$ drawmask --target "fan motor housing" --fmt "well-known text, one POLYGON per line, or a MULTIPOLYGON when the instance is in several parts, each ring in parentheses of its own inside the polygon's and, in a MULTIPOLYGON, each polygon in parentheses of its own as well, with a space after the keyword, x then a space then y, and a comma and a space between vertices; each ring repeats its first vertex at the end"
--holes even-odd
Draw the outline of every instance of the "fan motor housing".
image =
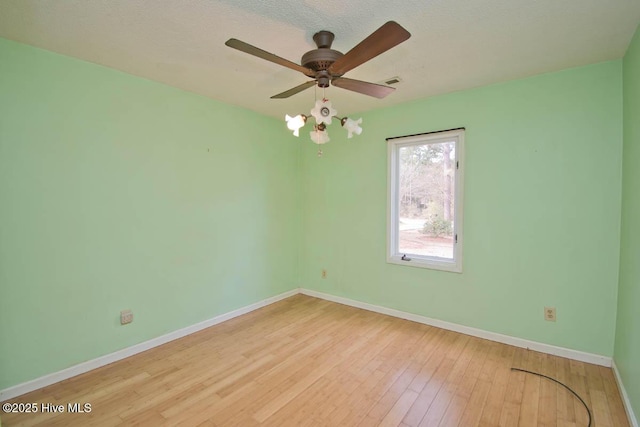
POLYGON ((312 50, 306 53, 302 56, 301 63, 302 66, 309 68, 315 71, 327 70, 331 64, 344 55, 341 52, 327 48, 317 48, 319 49, 312 50))

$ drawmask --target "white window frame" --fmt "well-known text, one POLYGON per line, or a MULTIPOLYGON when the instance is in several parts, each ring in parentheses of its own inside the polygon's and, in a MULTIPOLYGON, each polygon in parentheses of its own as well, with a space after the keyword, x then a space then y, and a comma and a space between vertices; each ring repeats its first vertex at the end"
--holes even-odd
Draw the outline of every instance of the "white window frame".
POLYGON ((388 151, 388 185, 387 216, 387 262, 393 264, 462 273, 463 224, 463 198, 464 142, 465 128, 456 129, 387 139, 388 151), (454 200, 454 246, 453 259, 412 254, 399 252, 399 187, 399 152, 400 148, 413 145, 421 145, 435 143, 448 142, 454 140, 456 143, 455 149, 454 200))

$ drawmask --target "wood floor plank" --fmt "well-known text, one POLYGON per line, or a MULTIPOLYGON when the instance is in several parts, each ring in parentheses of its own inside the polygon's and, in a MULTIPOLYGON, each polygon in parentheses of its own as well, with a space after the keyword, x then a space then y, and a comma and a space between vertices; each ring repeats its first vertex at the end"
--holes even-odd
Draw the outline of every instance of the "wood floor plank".
POLYGON ((491 388, 491 383, 484 380, 478 380, 474 387, 474 389, 468 401, 461 419, 458 425, 472 427, 480 425, 481 418, 489 392, 491 388))
MULTIPOLYGON (((545 427, 556 427, 558 415, 557 410, 557 401, 558 385, 552 381, 545 378, 541 378, 540 383, 540 391, 538 405, 538 425, 545 427)), ((555 356, 543 355, 539 373, 553 378, 556 374, 555 356)), ((565 389, 560 392, 565 392, 565 389)))
POLYGON ((598 366, 586 364, 585 367, 587 384, 589 389, 589 394, 591 398, 593 418, 595 422, 598 426, 607 427, 614 426, 610 408, 605 391, 604 385, 598 366))
POLYGON ((410 390, 406 390, 400 398, 382 420, 379 424, 379 426, 387 427, 391 427, 396 426, 400 424, 405 415, 418 396, 417 392, 410 390))
MULTIPOLYGON (((311 371, 303 378, 292 387, 285 392, 281 394, 259 410, 254 414, 254 418, 259 422, 263 422, 306 389, 325 375, 338 363, 337 358, 332 358, 325 361, 311 371)), ((361 346, 365 344, 365 340, 359 340, 356 344, 351 346, 343 352, 338 353, 343 357, 347 357, 361 346)))
MULTIPOLYGON (((576 418, 575 413, 575 398, 569 391, 559 391, 557 394, 557 400, 556 405, 557 411, 558 425, 575 425, 576 418)), ((560 358, 556 358, 556 379, 564 384, 569 386, 570 376, 570 368, 568 359, 560 358)))
MULTIPOLYGON (((522 395, 522 403, 520 411, 519 424, 520 427, 534 427, 538 425, 538 412, 541 382, 541 378, 534 375, 519 372, 513 374, 524 376, 524 387, 522 395)), ((540 372, 541 362, 541 355, 536 352, 529 352, 526 364, 526 369, 535 372, 540 372)))
MULTIPOLYGON (((591 402, 591 398, 587 384, 586 372, 582 363, 571 360, 570 363, 570 376, 567 385, 575 391, 584 401, 591 410, 592 420, 593 422, 593 406, 591 402)), ((588 425, 588 414, 581 403, 574 400, 575 416, 577 425, 588 425)))
POLYGON ((612 369, 599 366, 598 368, 603 382, 604 392, 607 399, 610 411, 612 422, 614 426, 629 427, 629 422, 626 415, 626 412, 621 399, 615 397, 620 395, 620 394, 612 369))
MULTIPOLYGON (((443 419, 449 406, 452 402, 459 403, 455 398, 458 387, 462 380, 463 376, 473 357, 474 353, 477 349, 481 340, 469 337, 464 341, 464 345, 454 346, 455 350, 448 356, 456 360, 443 386, 438 392, 421 422, 418 426, 427 426, 438 425, 443 419)), ((461 408, 455 407, 456 412, 461 408)), ((463 406, 461 402, 459 406, 463 406)))
POLYGON ((446 379, 453 368, 455 360, 444 357, 444 354, 442 354, 433 360, 433 364, 436 365, 436 370, 420 392, 418 397, 403 420, 404 423, 413 426, 418 426, 424 417, 440 390, 444 385, 446 379))
POLYGON ((19 397, 10 401, 44 404, 92 403, 92 412, 82 414, 62 413, 2 414, 3 426, 55 426, 177 425, 211 427, 296 426, 461 426, 537 426, 580 427, 587 425, 587 412, 572 394, 552 381, 530 374, 512 371, 512 367, 524 368, 554 378, 570 387, 583 398, 593 413, 593 427, 629 427, 621 397, 611 369, 514 347, 301 295, 287 299, 123 360, 19 397))
MULTIPOLYGON (((485 364, 485 360, 491 347, 489 342, 481 340, 476 348, 460 383, 456 388, 455 395, 446 412, 439 426, 445 427, 449 426, 454 427, 460 424, 472 394, 475 389, 476 384, 485 364)), ((486 397, 486 393, 481 397, 483 401, 486 397)), ((467 419, 465 426, 468 426, 470 421, 467 419)), ((484 375, 489 376, 488 371, 484 375)), ((476 396, 476 400, 480 397, 476 396)))

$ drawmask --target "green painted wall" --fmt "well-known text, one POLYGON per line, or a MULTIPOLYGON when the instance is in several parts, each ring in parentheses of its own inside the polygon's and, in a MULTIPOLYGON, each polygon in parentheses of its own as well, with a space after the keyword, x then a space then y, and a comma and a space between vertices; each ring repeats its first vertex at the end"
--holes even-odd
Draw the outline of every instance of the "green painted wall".
POLYGON ((297 287, 300 225, 298 172, 299 146, 279 121, 120 72, 0 39, 0 390, 195 323, 297 287), (132 308, 135 322, 126 326, 119 326, 119 310, 132 308))
MULTIPOLYGON (((88 360, 300 286, 491 331, 608 356, 613 354, 619 264, 622 284, 635 265, 625 268, 624 254, 636 248, 623 238, 623 261, 619 262, 622 143, 622 61, 615 61, 442 96, 364 114, 364 134, 349 141, 335 124, 329 130, 332 139, 320 160, 308 138, 294 139, 280 121, 109 69, 0 39, 0 380, 0 389, 88 360), (386 264, 386 137, 459 127, 467 127, 464 272, 456 274, 386 264), (134 324, 119 326, 117 313, 126 307, 135 311, 134 324), (552 324, 541 319, 544 305, 557 306, 559 320, 552 324), (322 267, 329 271, 326 280, 319 277, 322 267)), ((620 327, 615 357, 626 376, 632 367, 625 367, 626 350, 620 327)), ((637 42, 625 61, 625 74, 637 61, 637 42)), ((625 195, 631 194, 632 169, 626 166, 625 195)), ((627 151, 632 129, 626 120, 627 151)), ((633 213, 626 202, 623 219, 633 213)))
POLYGON ((324 148, 324 158, 315 157, 316 146, 308 141, 302 150, 303 200, 302 287, 526 339, 608 356, 613 355, 619 258, 622 134, 622 61, 614 61, 432 98, 363 114, 363 135, 348 141, 340 128, 330 127, 331 141, 324 148), (459 274, 386 264, 387 155, 385 138, 466 126, 465 215, 464 273, 459 274), (543 321, 543 306, 557 306, 557 323, 543 321), (321 279, 322 268, 327 268, 327 279, 321 279))
POLYGON ((621 233, 620 275, 616 335, 614 359, 619 370, 636 416, 640 416, 640 253, 640 170, 637 166, 640 162, 640 29, 638 29, 625 57, 623 70, 624 80, 624 122, 622 226, 621 233))

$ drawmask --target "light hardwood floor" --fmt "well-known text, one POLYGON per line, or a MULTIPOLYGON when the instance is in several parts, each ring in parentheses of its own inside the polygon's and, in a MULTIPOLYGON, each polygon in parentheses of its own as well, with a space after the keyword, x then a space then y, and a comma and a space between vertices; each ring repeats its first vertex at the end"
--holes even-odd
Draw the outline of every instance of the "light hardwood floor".
POLYGON ((2 414, 2 425, 83 426, 91 425, 280 426, 521 426, 587 426, 587 413, 578 400, 561 386, 537 376, 510 370, 512 366, 539 372, 555 378, 571 387, 586 401, 593 414, 593 426, 624 427, 629 425, 611 369, 509 346, 305 296, 298 295, 256 311, 99 369, 11 400, 15 402, 32 402, 57 404, 90 403, 93 410, 87 414, 2 414))

